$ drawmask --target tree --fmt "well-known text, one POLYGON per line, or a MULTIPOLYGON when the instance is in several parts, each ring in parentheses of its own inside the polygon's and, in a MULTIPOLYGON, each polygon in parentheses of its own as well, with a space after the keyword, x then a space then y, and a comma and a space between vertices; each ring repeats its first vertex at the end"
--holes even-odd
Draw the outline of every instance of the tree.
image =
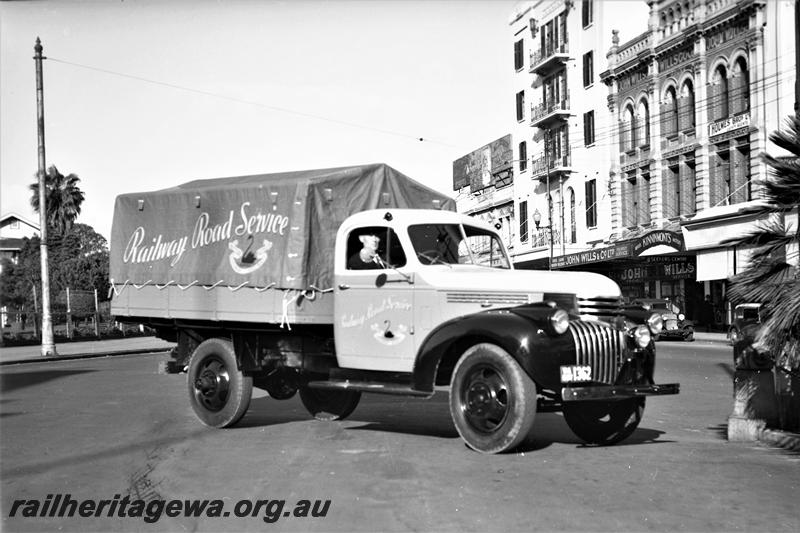
POLYGON ((730 297, 732 301, 762 303, 765 319, 756 336, 755 344, 778 359, 778 364, 788 369, 798 369, 800 365, 800 279, 797 263, 798 246, 800 242, 800 224, 793 228, 786 221, 787 216, 797 212, 800 201, 800 114, 788 119, 786 131, 777 131, 770 135, 770 140, 791 155, 783 156, 764 155, 764 159, 770 168, 768 177, 761 182, 764 188, 764 201, 760 210, 768 218, 753 231, 742 238, 729 240, 727 244, 752 246, 754 250, 750 264, 746 270, 731 279, 730 297))
MULTIPOLYGON (((81 205, 85 198, 84 194, 77 185, 81 181, 76 174, 70 174, 64 177, 54 165, 48 168, 45 175, 47 226, 55 232, 55 236, 64 234, 71 228, 81 211, 81 205)), ((36 213, 40 212, 39 186, 38 179, 29 186, 32 193, 30 203, 36 213)))
MULTIPOLYGON (((67 233, 54 240, 50 250, 51 300, 60 312, 65 311, 64 304, 58 296, 64 292, 67 287, 76 291, 90 291, 97 290, 99 300, 103 301, 108 299, 109 282, 109 255, 106 240, 90 226, 78 223, 67 233)), ((41 286, 40 249, 40 238, 36 237, 24 239, 16 264, 7 259, 3 260, 2 274, 0 272, 0 305, 33 311, 33 288, 39 291, 41 286)))

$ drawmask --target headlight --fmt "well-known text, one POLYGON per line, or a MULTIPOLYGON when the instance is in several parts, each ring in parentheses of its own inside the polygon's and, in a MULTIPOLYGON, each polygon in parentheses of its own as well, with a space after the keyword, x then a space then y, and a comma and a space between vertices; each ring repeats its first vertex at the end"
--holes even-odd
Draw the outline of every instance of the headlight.
POLYGON ((679 313, 678 315, 678 319, 679 321, 683 321, 685 319, 685 315, 683 313, 679 313))
POLYGON ((646 348, 649 344, 651 340, 651 335, 650 330, 647 326, 643 325, 639 325, 634 329, 633 334, 634 339, 636 344, 639 348, 646 348))
POLYGON ((659 334, 663 328, 663 320, 660 314, 652 314, 647 321, 647 325, 649 328, 651 333, 655 335, 659 334))
POLYGON ((554 333, 560 335, 567 331, 569 324, 569 317, 567 312, 561 309, 558 309, 550 315, 550 319, 549 317, 551 327, 554 333))

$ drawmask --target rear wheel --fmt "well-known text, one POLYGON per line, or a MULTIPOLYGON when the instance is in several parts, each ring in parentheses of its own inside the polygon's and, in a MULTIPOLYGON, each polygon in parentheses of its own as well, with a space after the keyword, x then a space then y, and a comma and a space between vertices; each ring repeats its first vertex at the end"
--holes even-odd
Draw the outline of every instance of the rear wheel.
POLYGON ((206 425, 219 428, 231 426, 238 422, 248 409, 252 392, 252 378, 238 370, 235 354, 231 342, 223 339, 213 338, 201 343, 192 354, 187 372, 188 390, 192 407, 199 419, 206 425))
POLYGON ((457 430, 468 446, 482 453, 498 453, 513 449, 523 441, 531 431, 535 419, 537 400, 536 386, 533 381, 508 353, 496 345, 483 343, 476 345, 466 351, 455 367, 451 383, 450 400, 450 410, 457 430))
POLYGON ((599 445, 610 445, 620 442, 632 434, 640 423, 645 408, 645 398, 633 398, 624 400, 608 401, 591 401, 565 402, 563 406, 563 413, 566 423, 577 436, 588 443, 599 445))
POLYGON ((322 389, 316 389, 305 386, 302 386, 299 391, 301 401, 310 414, 316 419, 325 421, 342 420, 351 414, 356 408, 360 400, 361 394, 359 391, 322 389))

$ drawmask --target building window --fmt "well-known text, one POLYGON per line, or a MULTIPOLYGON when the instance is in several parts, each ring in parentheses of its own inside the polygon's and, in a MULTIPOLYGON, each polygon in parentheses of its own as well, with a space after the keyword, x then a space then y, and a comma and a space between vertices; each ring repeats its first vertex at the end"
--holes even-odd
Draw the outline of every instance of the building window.
POLYGON ((583 83, 584 87, 590 87, 593 83, 593 50, 583 55, 583 83))
POLYGON ((524 91, 516 93, 516 115, 517 121, 522 121, 524 118, 524 91))
POLYGON ((545 79, 542 84, 543 105, 549 110, 557 108, 564 108, 563 103, 567 101, 568 93, 567 86, 566 71, 563 71, 558 74, 545 79))
POLYGON ((736 147, 736 149, 732 150, 731 157, 733 160, 733 167, 731 172, 733 184, 732 198, 731 203, 739 203, 752 200, 752 184, 750 172, 750 148, 748 144, 744 144, 736 147))
POLYGON ((576 214, 575 197, 574 189, 568 187, 569 209, 569 222, 570 224, 569 243, 576 243, 577 241, 576 214))
POLYGON ((521 39, 514 43, 514 64, 516 72, 523 69, 524 65, 523 40, 521 39))
POLYGON ((519 168, 520 172, 524 172, 527 168, 527 146, 525 141, 519 142, 519 168))
POLYGON ((527 205, 527 201, 521 201, 519 204, 519 228, 520 242, 528 242, 528 220, 527 205))
POLYGON ((666 92, 664 101, 661 107, 661 114, 662 134, 665 136, 672 136, 678 133, 678 103, 675 88, 673 87, 669 87, 666 92))
POLYGON ((681 195, 680 196, 680 214, 685 215, 690 215, 696 213, 696 171, 694 158, 684 161, 680 167, 679 179, 681 195))
POLYGON ((680 97, 678 100, 678 127, 680 131, 694 130, 695 126, 695 96, 692 83, 689 79, 682 84, 680 97))
POLYGON ((635 136, 636 132, 636 118, 634 113, 633 106, 629 104, 625 109, 623 113, 623 119, 620 128, 620 135, 621 151, 626 152, 633 150, 636 146, 636 140, 635 136))
POLYGON ((663 190, 663 214, 666 219, 675 218, 680 214, 681 196, 678 162, 677 158, 667 160, 667 166, 664 171, 663 190))
POLYGON ((733 114, 749 111, 749 72, 744 58, 740 58, 735 62, 730 83, 729 108, 733 114))
POLYGON ((586 216, 586 226, 590 228, 597 226, 597 216, 596 193, 596 179, 592 179, 585 182, 585 194, 586 216))
POLYGON ((644 225, 649 225, 651 220, 650 213, 651 204, 650 185, 650 173, 644 170, 638 180, 637 219, 637 224, 644 225))
POLYGON ((582 24, 583 28, 588 27, 593 21, 593 0, 583 0, 582 5, 582 24))
POLYGON ((716 146, 717 151, 716 156, 712 158, 710 177, 710 199, 711 207, 730 204, 733 190, 732 188, 730 166, 730 149, 728 143, 723 143, 716 146))
POLYGON ((595 140, 595 133, 594 114, 594 110, 584 113, 584 140, 585 146, 589 146, 594 144, 595 140))
POLYGON ((649 146, 650 140, 650 126, 649 107, 647 101, 643 99, 640 102, 638 108, 638 115, 636 118, 637 125, 639 130, 635 135, 637 142, 636 146, 649 146))
POLYGON ((729 97, 728 82, 726 69, 720 65, 714 72, 712 79, 712 83, 710 87, 711 117, 714 121, 723 119, 728 117, 729 113, 729 106, 728 108, 729 97))

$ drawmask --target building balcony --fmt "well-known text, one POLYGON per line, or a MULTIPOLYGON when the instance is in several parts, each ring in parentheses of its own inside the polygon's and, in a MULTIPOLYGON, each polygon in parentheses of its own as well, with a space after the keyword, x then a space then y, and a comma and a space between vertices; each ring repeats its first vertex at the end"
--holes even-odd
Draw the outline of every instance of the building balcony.
POLYGON ((551 179, 562 173, 568 173, 572 171, 571 156, 570 152, 564 154, 556 157, 551 155, 547 157, 543 156, 533 161, 531 168, 532 173, 531 177, 544 182, 547 178, 549 172, 551 179))
POLYGON ((568 93, 563 99, 557 100, 550 100, 541 104, 536 105, 531 107, 531 127, 547 128, 553 124, 567 120, 570 115, 570 104, 568 93))
POLYGON ((539 49, 530 54, 530 72, 541 76, 545 76, 561 68, 571 58, 568 51, 568 43, 564 42, 557 45, 539 49))

